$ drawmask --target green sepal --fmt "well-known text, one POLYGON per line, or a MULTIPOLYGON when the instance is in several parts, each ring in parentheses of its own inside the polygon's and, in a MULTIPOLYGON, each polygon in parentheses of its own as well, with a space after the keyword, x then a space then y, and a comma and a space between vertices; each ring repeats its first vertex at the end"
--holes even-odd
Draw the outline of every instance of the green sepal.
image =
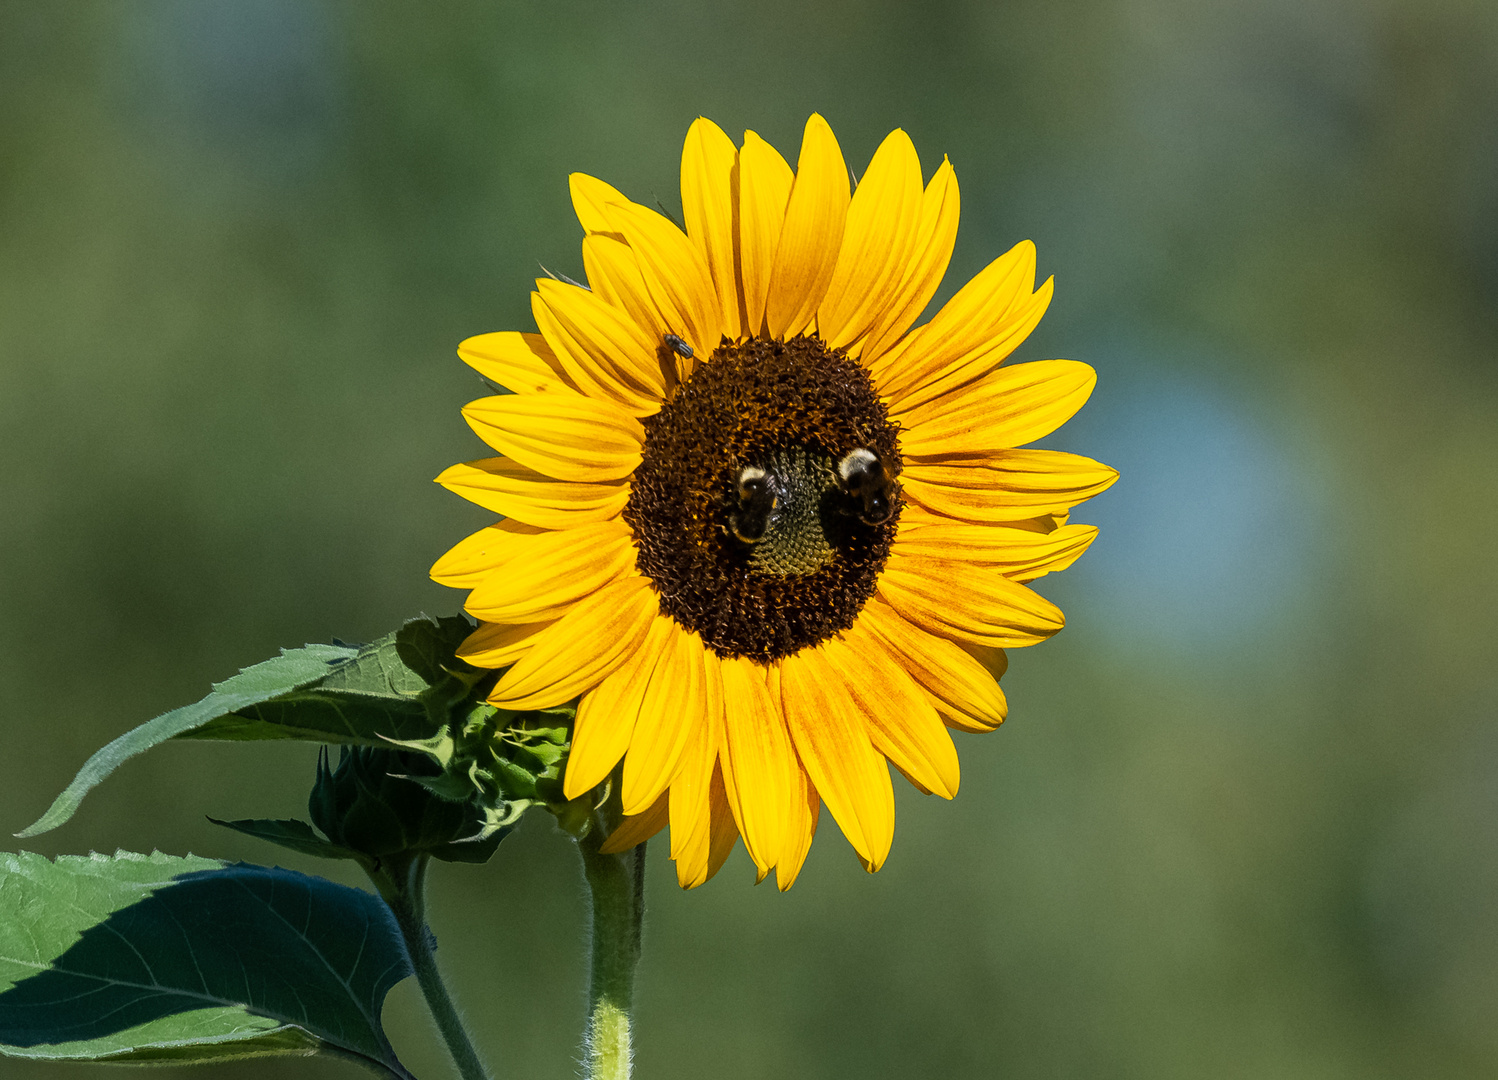
POLYGON ((331 859, 362 859, 359 853, 328 841, 317 834, 309 824, 295 819, 253 819, 223 820, 208 816, 210 822, 300 853, 331 859))
POLYGON ((534 773, 514 762, 503 758, 497 758, 492 765, 496 786, 505 791, 512 799, 535 801, 539 798, 537 790, 537 779, 534 773))
POLYGON ((461 720, 428 739, 393 742, 407 751, 426 755, 441 771, 441 775, 420 781, 435 794, 448 799, 474 798, 490 809, 492 820, 506 822, 532 804, 566 802, 561 792, 561 778, 570 744, 573 706, 515 714, 483 703, 474 705, 461 720))
POLYGON ((378 1022, 388 989, 413 971, 404 942, 388 906, 367 892, 287 870, 160 854, 46 858, 37 854, 0 854, 0 1054, 31 1059, 182 1063, 239 1058, 327 1053, 356 1059, 398 1080, 410 1080, 378 1022))
POLYGON ((501 843, 513 830, 519 816, 515 814, 509 820, 486 824, 473 836, 454 841, 431 850, 432 856, 443 861, 456 863, 481 864, 488 861, 501 843))
POLYGON ((404 778, 419 785, 438 798, 448 802, 465 803, 475 796, 475 785, 469 777, 445 772, 436 776, 406 775, 404 778))

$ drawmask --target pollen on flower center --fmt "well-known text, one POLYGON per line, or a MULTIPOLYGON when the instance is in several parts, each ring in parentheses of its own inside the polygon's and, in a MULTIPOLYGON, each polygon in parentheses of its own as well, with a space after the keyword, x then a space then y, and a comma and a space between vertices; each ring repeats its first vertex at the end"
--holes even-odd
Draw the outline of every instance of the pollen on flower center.
POLYGON ((831 539, 838 531, 846 504, 839 486, 835 460, 811 447, 797 446, 772 452, 763 462, 753 462, 746 468, 763 474, 765 492, 759 500, 738 498, 739 505, 729 509, 730 531, 737 534, 746 527, 754 529, 763 524, 763 535, 748 543, 748 564, 754 572, 779 576, 809 574, 830 563, 837 553, 831 539))
POLYGON ((797 337, 785 342, 756 339, 722 346, 684 382, 656 415, 645 420, 646 441, 623 516, 634 534, 638 566, 659 592, 661 609, 722 656, 745 656, 765 662, 790 655, 850 628, 874 589, 893 542, 899 507, 898 496, 887 519, 870 525, 838 473, 838 463, 855 449, 876 455, 892 482, 901 470, 897 432, 863 367, 814 337, 797 337))

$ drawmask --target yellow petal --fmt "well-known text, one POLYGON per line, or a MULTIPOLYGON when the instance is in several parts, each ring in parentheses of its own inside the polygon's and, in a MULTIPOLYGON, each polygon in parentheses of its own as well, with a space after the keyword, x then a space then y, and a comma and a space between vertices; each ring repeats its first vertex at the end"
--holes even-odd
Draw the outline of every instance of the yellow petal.
MULTIPOLYGON (((1007 527, 1048 535, 1056 531, 1068 523, 1069 511, 1059 512, 1005 523, 1007 527)), ((931 524, 954 524, 950 521, 930 520, 931 524)))
POLYGON ((707 881, 711 834, 711 786, 722 736, 722 687, 715 654, 704 651, 704 716, 683 756, 676 778, 672 781, 670 804, 671 832, 671 857, 676 863, 679 884, 684 888, 692 888, 707 881))
MULTIPOLYGON (((891 761, 890 764, 909 784, 921 794, 928 796, 934 793, 910 774, 891 761)), ((874 869, 865 864, 865 870, 872 873, 874 869)))
POLYGON ((981 665, 996 679, 1002 678, 1008 667, 1008 660, 1005 651, 1001 648, 980 645, 970 642, 958 642, 959 647, 971 656, 981 665))
MULTIPOLYGON (((671 857, 675 863, 679 887, 686 889, 696 888, 707 880, 711 838, 711 815, 708 795, 705 791, 701 797, 702 806, 692 808, 692 815, 682 823, 673 821, 671 827, 671 857)), ((669 804, 674 807, 683 803, 684 799, 674 784, 669 804)))
POLYGON ((1116 470, 1091 459, 1059 451, 1008 449, 963 458, 952 456, 942 463, 906 462, 900 477, 903 495, 920 505, 945 516, 976 522, 1019 521, 1067 509, 1107 489, 1119 478, 1116 470))
POLYGON ((648 291, 672 332, 682 337, 702 359, 707 358, 720 342, 722 320, 721 309, 704 256, 685 234, 659 213, 634 203, 615 203, 607 207, 609 218, 636 254, 648 291))
POLYGON ((539 394, 495 396, 472 402, 463 409, 464 418, 483 440, 501 453, 542 474, 559 480, 593 483, 624 479, 640 464, 644 430, 638 420, 606 402, 570 395, 539 394))
POLYGON ((903 472, 900 480, 902 503, 898 519, 898 527, 901 529, 932 525, 948 525, 971 522, 958 521, 950 516, 934 511, 905 496, 903 472))
MULTIPOLYGON (((717 774, 724 786, 726 799, 735 823, 735 837, 739 835, 738 822, 742 820, 741 800, 732 768, 728 765, 728 754, 726 746, 726 711, 725 714, 725 728, 720 742, 718 758, 719 766, 717 774)), ((771 868, 770 864, 755 860, 756 870, 756 885, 768 875, 771 868)), ((772 699, 776 693, 772 688, 772 699)), ((751 852, 751 859, 755 858, 751 852)))
POLYGON ((604 209, 609 203, 627 201, 619 191, 604 181, 581 173, 574 173, 569 176, 569 185, 574 209, 586 233, 611 232, 612 228, 604 209))
POLYGON ((979 732, 992 730, 1002 723, 1007 714, 1007 702, 996 677, 968 651, 949 639, 927 633, 906 620, 876 596, 869 601, 859 615, 859 626, 866 626, 922 687, 945 722, 962 730, 979 732))
POLYGON ((462 540, 439 559, 429 572, 432 579, 441 584, 457 588, 474 588, 525 546, 525 538, 542 533, 540 529, 515 521, 505 520, 481 530, 462 540))
POLYGON ((496 706, 514 711, 557 706, 594 687, 607 675, 630 661, 659 613, 659 603, 646 578, 638 575, 616 582, 579 602, 563 617, 536 638, 527 654, 501 678, 488 700, 496 706))
POLYGON ((602 301, 614 307, 632 322, 636 335, 650 346, 649 351, 655 366, 648 372, 651 386, 664 385, 657 350, 668 330, 665 319, 651 298, 635 254, 623 240, 615 235, 597 233, 585 237, 583 244, 583 261, 589 283, 602 301))
POLYGON ((824 643, 828 663, 838 672, 861 708, 873 746, 927 793, 935 793, 949 799, 956 795, 960 774, 957 752, 939 716, 907 672, 872 638, 868 628, 855 625, 842 640, 832 639, 824 643))
POLYGON ((739 157, 740 183, 739 205, 740 213, 740 274, 746 334, 761 334, 777 248, 793 183, 793 175, 789 166, 778 152, 755 133, 747 130, 739 157))
POLYGON ((1093 526, 1067 525, 1047 533, 989 525, 954 524, 923 526, 901 531, 896 542, 903 553, 936 560, 953 559, 977 565, 994 567, 1013 581, 1027 582, 1068 567, 1090 546, 1099 531, 1093 526))
POLYGON ((820 806, 818 793, 798 761, 796 772, 796 784, 787 819, 786 836, 780 859, 775 869, 777 888, 783 892, 793 885, 803 867, 816 831, 820 806))
POLYGON ((649 840, 668 823, 668 796, 663 793, 652 805, 639 814, 625 817, 600 847, 600 854, 619 854, 649 840))
POLYGON ((540 633, 555 624, 549 621, 516 625, 500 624, 483 624, 463 642, 456 652, 457 656, 476 667, 497 669, 510 666, 526 653, 540 633))
POLYGON ((828 662, 824 647, 806 648, 781 662, 781 698, 787 722, 798 755, 821 797, 858 854, 874 867, 880 867, 887 856, 893 836, 894 818, 893 790, 884 757, 874 749, 858 705, 853 701, 849 686, 828 662))
MULTIPOLYGON (((703 868, 705 873, 708 800, 712 772, 718 761, 724 738, 724 696, 719 658, 709 650, 703 649, 703 723, 699 725, 686 752, 673 789, 679 789, 685 794, 679 807, 673 810, 673 822, 680 823, 682 848, 697 841, 690 839, 701 832, 703 868)), ((677 841, 673 839, 673 858, 678 858, 677 841)))
POLYGON ((1000 364, 1028 337, 1045 313, 1053 294, 1053 280, 1047 280, 1038 291, 1018 305, 1006 319, 1004 325, 980 349, 964 354, 903 390, 889 393, 892 413, 912 415, 924 408, 943 408, 942 399, 962 394, 967 385, 985 376, 1000 364))
POLYGON ((458 347, 458 355, 485 378, 516 394, 578 392, 576 384, 568 377, 542 335, 512 332, 498 332, 468 338, 458 347))
POLYGON ((922 174, 918 157, 909 137, 898 128, 882 142, 853 195, 847 214, 843 243, 831 281, 818 312, 818 327, 823 340, 831 347, 853 346, 895 301, 917 237, 923 192, 922 174))
POLYGON ((548 529, 564 529, 618 517, 625 507, 629 493, 628 483, 585 484, 554 480, 507 458, 491 458, 452 466, 436 478, 436 482, 482 507, 533 526, 548 529))
POLYGON ((966 284, 946 303, 931 321, 915 330, 870 361, 870 369, 885 397, 894 400, 911 388, 978 355, 985 355, 1013 321, 1013 312, 1031 297, 1035 271, 1035 246, 1026 240, 992 262, 966 284))
POLYGON ((798 768, 781 709, 770 693, 763 667, 745 658, 721 660, 721 667, 725 708, 725 768, 731 775, 739 828, 751 857, 762 870, 767 870, 779 862, 785 837, 785 819, 796 789, 795 773, 798 768))
POLYGON ((892 552, 878 584, 879 594, 906 619, 933 634, 1000 647, 1017 647, 1042 641, 1060 630, 1065 620, 1057 607, 1028 588, 1011 581, 996 570, 956 561, 939 561, 903 555, 897 546, 892 552))
POLYGON ((697 635, 683 629, 670 619, 671 632, 644 695, 623 770, 622 802, 624 813, 632 813, 649 804, 674 781, 684 753, 704 723, 705 703, 704 645, 697 635))
POLYGON ((629 528, 620 518, 605 522, 523 537, 508 546, 502 565, 473 588, 464 609, 481 621, 511 623, 533 622, 562 617, 574 603, 630 572, 635 565, 636 553, 629 528))
POLYGON ((636 325, 593 293, 573 285, 544 279, 537 281, 538 291, 532 294, 532 311, 537 323, 569 376, 588 396, 612 401, 634 417, 657 412, 665 390, 655 343, 645 337, 636 325))
POLYGON ((936 462, 962 455, 1013 447, 1047 436, 1067 421, 1085 403, 1097 380, 1094 370, 1084 363, 1064 360, 1048 360, 1003 367, 946 399, 923 406, 900 420, 907 430, 901 434, 901 450, 906 458, 925 458, 936 462))
POLYGON ((722 768, 714 769, 710 794, 710 840, 707 879, 715 875, 731 853, 738 839, 738 832, 728 802, 722 768))
MULTIPOLYGON (((563 777, 564 793, 568 799, 576 798, 599 784, 608 776, 630 745, 650 679, 668 646, 673 624, 668 617, 656 615, 637 648, 580 700, 574 722, 572 741, 563 777)), ((650 805, 647 800, 633 810, 640 813, 650 805)))
POLYGON ((866 364, 872 363, 908 330, 933 297, 949 264, 957 233, 960 205, 958 184, 949 161, 944 158, 942 166, 927 186, 922 199, 918 237, 895 299, 875 323, 861 349, 861 357, 866 364))
POLYGON ((798 166, 785 209, 767 295, 766 324, 770 338, 786 339, 808 330, 831 281, 842 242, 850 198, 847 167, 831 129, 820 115, 814 113, 806 124, 798 166))
POLYGON ((702 253, 707 264, 720 302, 723 332, 733 340, 741 336, 739 292, 735 264, 735 216, 738 152, 730 138, 712 121, 699 117, 690 128, 683 148, 681 182, 683 214, 687 232, 702 253))

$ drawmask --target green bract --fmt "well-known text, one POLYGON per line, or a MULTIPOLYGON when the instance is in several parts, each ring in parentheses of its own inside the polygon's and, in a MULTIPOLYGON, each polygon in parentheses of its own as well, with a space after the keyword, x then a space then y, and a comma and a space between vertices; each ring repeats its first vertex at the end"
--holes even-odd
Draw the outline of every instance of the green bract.
POLYGON ((320 758, 317 781, 308 804, 313 823, 338 845, 375 858, 424 852, 448 861, 481 861, 493 852, 505 831, 485 829, 486 808, 477 797, 449 799, 420 784, 417 773, 437 774, 429 758, 402 749, 342 748, 337 769, 329 769, 326 750, 320 758))

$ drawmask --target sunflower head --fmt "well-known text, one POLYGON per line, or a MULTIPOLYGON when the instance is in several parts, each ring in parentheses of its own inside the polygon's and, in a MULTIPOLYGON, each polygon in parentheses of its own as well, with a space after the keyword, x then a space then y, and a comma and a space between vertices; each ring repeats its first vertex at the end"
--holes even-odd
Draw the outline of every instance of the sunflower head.
POLYGON ((438 481, 503 517, 438 560, 435 580, 471 590, 466 609, 482 623, 460 652, 477 667, 506 668, 489 700, 509 710, 579 702, 563 789, 574 799, 618 768, 625 819, 606 847, 621 851, 668 825, 681 884, 707 881, 741 836, 761 878, 773 868, 782 889, 796 879, 825 804, 870 871, 887 857, 894 823, 890 764, 923 792, 954 796, 960 771, 949 730, 990 731, 1005 718, 1003 648, 1038 642, 1062 627, 1061 613, 1025 583, 1071 564, 1096 532, 1068 522, 1069 510, 1117 478, 1107 466, 1066 453, 1022 448, 1063 424, 1091 393, 1092 369, 1069 360, 1003 364, 1045 312, 1052 282, 1036 287, 1034 246, 1024 242, 989 265, 922 326, 912 327, 934 294, 950 260, 960 206, 956 177, 945 160, 927 183, 910 139, 896 130, 880 146, 854 191, 832 130, 818 115, 808 121, 796 169, 751 131, 739 147, 707 119, 692 124, 681 159, 684 229, 591 176, 571 177, 588 285, 542 278, 531 297, 538 333, 492 333, 464 341, 459 355, 509 393, 470 403, 464 417, 499 455, 449 468, 438 481))

